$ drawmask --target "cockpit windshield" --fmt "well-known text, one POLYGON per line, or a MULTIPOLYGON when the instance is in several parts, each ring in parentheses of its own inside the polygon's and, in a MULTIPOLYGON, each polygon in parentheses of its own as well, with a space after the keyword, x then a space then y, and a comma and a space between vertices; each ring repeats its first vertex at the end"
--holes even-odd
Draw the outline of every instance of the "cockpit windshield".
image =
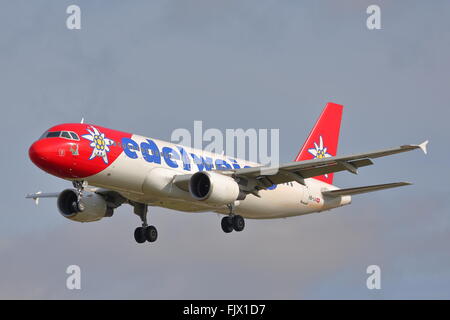
POLYGON ((62 132, 48 132, 46 136, 46 138, 59 137, 60 137, 61 133, 62 132))

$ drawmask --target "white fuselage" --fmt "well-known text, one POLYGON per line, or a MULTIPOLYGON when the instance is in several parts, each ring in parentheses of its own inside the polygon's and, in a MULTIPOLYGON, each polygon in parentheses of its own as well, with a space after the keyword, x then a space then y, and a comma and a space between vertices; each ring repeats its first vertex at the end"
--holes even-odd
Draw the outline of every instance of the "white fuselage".
MULTIPOLYGON (((199 168, 192 154, 214 160, 224 160, 235 165, 256 167, 260 164, 237 159, 231 162, 230 157, 178 145, 156 139, 152 139, 137 135, 133 135, 131 139, 138 145, 149 140, 153 141, 157 146, 160 152, 166 147, 179 151, 181 147, 185 151, 183 159, 166 159, 161 154, 160 161, 150 162, 143 155, 143 150, 135 150, 124 152, 109 166, 102 171, 85 179, 90 185, 117 191, 130 200, 154 206, 159 206, 181 211, 194 212, 212 211, 227 214, 229 209, 225 206, 211 206, 202 201, 195 200, 187 191, 182 190, 173 184, 174 176, 192 174, 205 168, 199 168), (130 151, 136 157, 129 156, 130 151)), ((328 198, 323 196, 321 191, 339 189, 334 186, 313 178, 305 179, 305 187, 295 181, 277 185, 273 190, 261 190, 258 197, 249 193, 244 200, 234 201, 235 212, 246 218, 263 219, 277 218, 301 215, 330 209, 351 203, 351 196, 328 198)))

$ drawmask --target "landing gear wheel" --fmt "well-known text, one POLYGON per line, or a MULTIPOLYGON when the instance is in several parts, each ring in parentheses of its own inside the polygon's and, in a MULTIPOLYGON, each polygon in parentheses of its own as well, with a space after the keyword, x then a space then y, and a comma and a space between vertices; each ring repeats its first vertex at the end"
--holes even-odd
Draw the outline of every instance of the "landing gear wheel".
POLYGON ((152 242, 156 241, 158 235, 157 230, 154 226, 149 226, 145 228, 144 232, 145 238, 147 241, 152 242))
POLYGON ((133 203, 134 209, 134 213, 139 216, 142 222, 142 227, 136 228, 134 235, 136 242, 142 243, 146 241, 151 242, 155 242, 158 236, 157 229, 153 226, 148 226, 147 222, 147 218, 148 206, 143 203, 133 203))
POLYGON ((135 229, 134 233, 134 237, 137 243, 144 243, 146 240, 145 230, 147 230, 143 227, 139 227, 135 229))
POLYGON ((228 216, 226 216, 222 218, 221 223, 222 230, 226 233, 229 233, 233 231, 233 227, 232 218, 228 216))
POLYGON ((245 221, 243 217, 239 215, 234 215, 232 219, 232 226, 235 231, 239 232, 243 230, 244 230, 245 226, 245 221))

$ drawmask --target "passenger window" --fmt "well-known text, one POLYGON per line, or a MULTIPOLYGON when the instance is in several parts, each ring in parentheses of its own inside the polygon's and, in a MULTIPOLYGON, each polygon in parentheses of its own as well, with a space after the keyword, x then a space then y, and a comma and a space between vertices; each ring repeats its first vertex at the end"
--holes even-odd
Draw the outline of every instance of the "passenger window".
POLYGON ((64 131, 61 133, 61 137, 69 139, 72 139, 68 132, 64 131))
POLYGON ((70 134, 72 138, 72 139, 77 140, 79 140, 79 138, 77 134, 73 132, 70 132, 70 134))
POLYGON ((46 138, 59 137, 61 133, 62 132, 48 132, 46 136, 46 138))

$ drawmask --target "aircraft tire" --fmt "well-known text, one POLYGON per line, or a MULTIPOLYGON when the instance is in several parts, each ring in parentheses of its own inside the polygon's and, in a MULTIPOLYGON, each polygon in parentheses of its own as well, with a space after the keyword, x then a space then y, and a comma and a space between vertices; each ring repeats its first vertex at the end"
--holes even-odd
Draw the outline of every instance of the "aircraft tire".
POLYGON ((144 231, 145 239, 149 242, 153 242, 157 240, 157 237, 158 235, 156 227, 152 226, 147 226, 144 231))
POLYGON ((232 219, 232 225, 234 230, 238 232, 244 230, 245 226, 245 221, 243 217, 239 215, 234 215, 232 219))
POLYGON ((139 227, 135 229, 134 233, 134 237, 137 243, 144 243, 146 241, 145 230, 143 227, 139 227))
POLYGON ((228 216, 226 216, 222 218, 221 223, 222 230, 226 233, 229 233, 233 231, 233 226, 232 219, 228 216))

